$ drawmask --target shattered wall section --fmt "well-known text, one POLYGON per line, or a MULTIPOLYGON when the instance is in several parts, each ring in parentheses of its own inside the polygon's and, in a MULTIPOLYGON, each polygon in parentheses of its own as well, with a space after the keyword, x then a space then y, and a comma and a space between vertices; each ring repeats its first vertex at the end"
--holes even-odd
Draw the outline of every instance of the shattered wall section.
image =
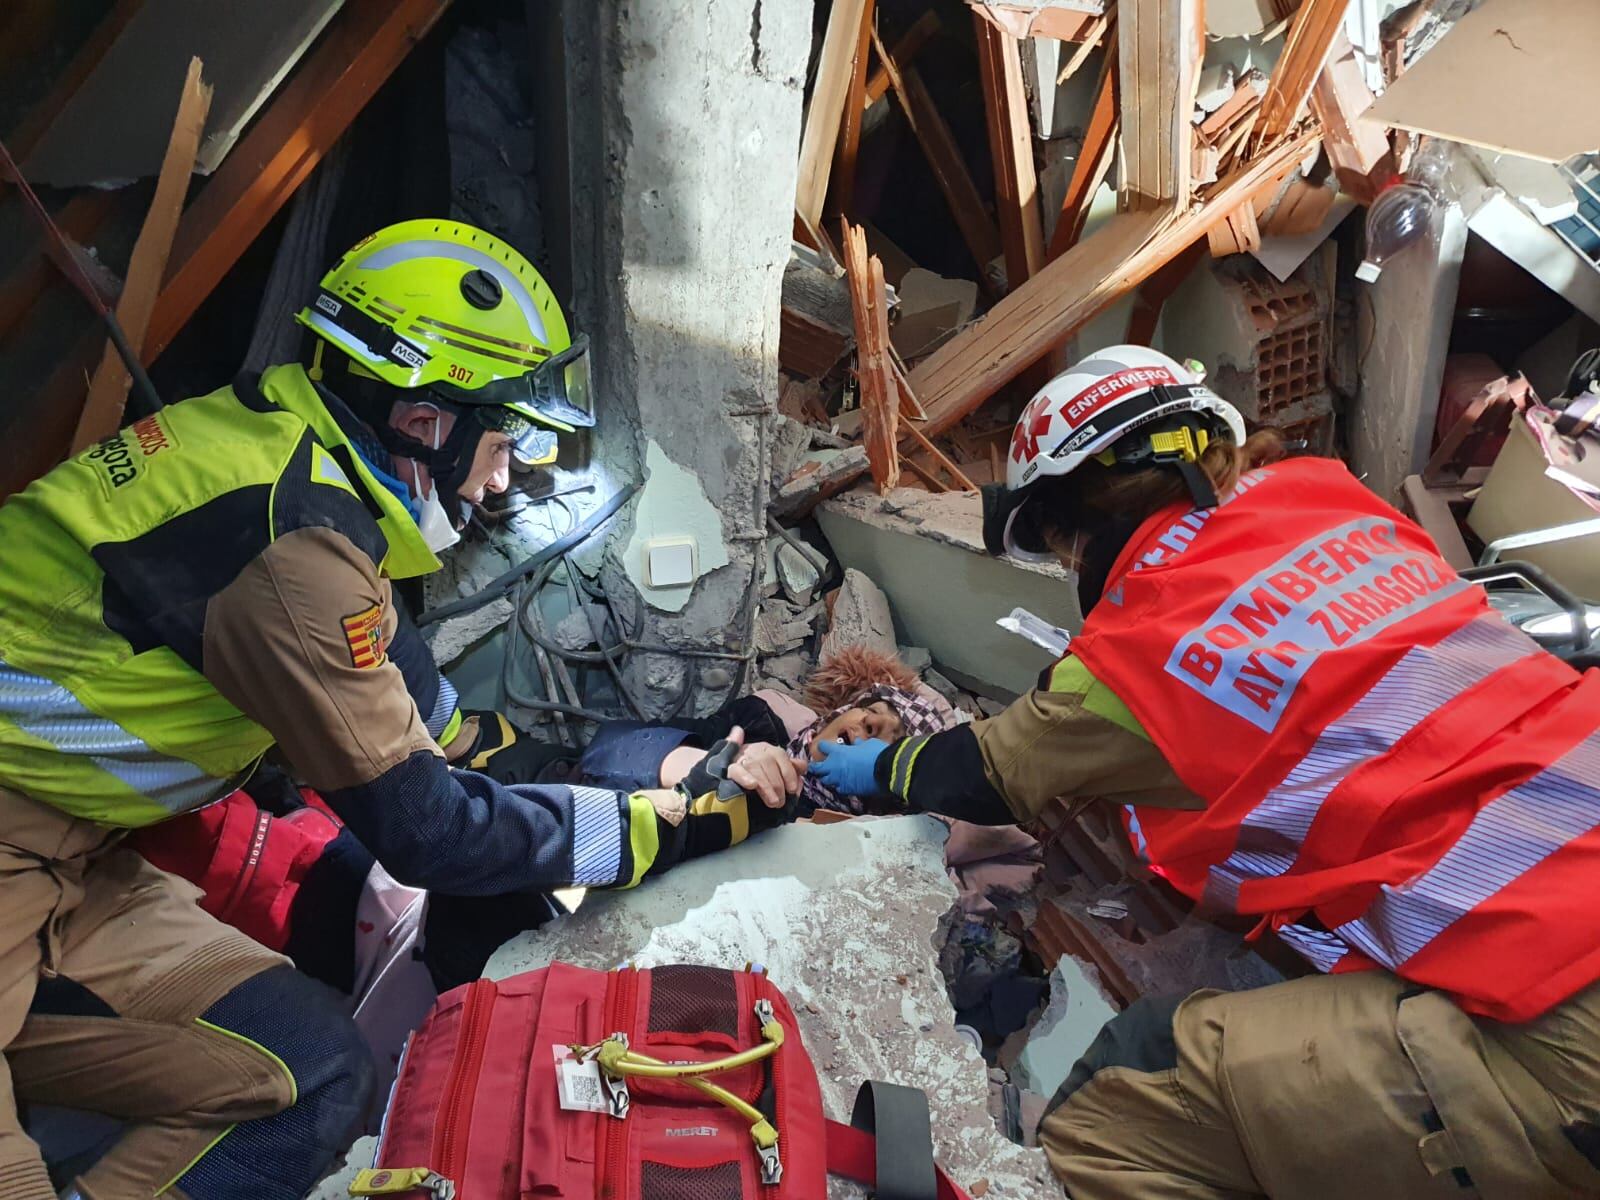
MULTIPOLYGON (((639 503, 638 532, 624 522, 611 539, 604 578, 609 589, 625 590, 643 577, 643 547, 649 536, 695 535, 700 575, 670 597, 646 589, 640 639, 666 645, 744 649, 750 636, 753 568, 764 540, 768 476, 766 423, 777 402, 780 292, 791 232, 802 88, 810 43, 811 3, 735 0, 629 5, 613 0, 582 4, 565 4, 572 179, 573 259, 579 323, 595 346, 596 403, 602 412, 593 457, 619 475, 637 477, 654 462, 693 478, 720 521, 720 530, 653 511, 659 489, 651 484, 639 503)), ((701 710, 716 705, 738 681, 738 671, 657 654, 635 654, 626 668, 646 707, 664 713, 688 690, 701 710)))

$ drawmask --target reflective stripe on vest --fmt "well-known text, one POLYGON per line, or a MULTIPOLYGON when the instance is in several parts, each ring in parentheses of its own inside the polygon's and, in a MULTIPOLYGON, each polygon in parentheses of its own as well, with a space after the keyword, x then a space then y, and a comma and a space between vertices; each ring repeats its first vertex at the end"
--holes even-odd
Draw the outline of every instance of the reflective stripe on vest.
POLYGON ((1506 665, 1540 651, 1536 643, 1493 614, 1476 618, 1432 647, 1412 647, 1350 710, 1323 729, 1312 748, 1242 821, 1236 849, 1224 862, 1213 867, 1206 885, 1205 902, 1218 911, 1238 911, 1240 885, 1249 880, 1282 875, 1293 867, 1304 839, 1327 797, 1358 767, 1384 753, 1408 735, 1446 699, 1476 685, 1506 665))
POLYGON ((1536 776, 1480 808, 1462 836, 1430 869, 1397 886, 1385 886, 1364 917, 1338 927, 1338 933, 1379 964, 1398 972, 1464 916, 1501 891, 1508 890, 1552 856, 1600 825, 1600 734, 1594 734, 1536 776))
POLYGON ((1383 966, 1414 982, 1450 992, 1467 1011, 1505 1021, 1529 1020, 1600 978, 1600 935, 1588 901, 1600 865, 1600 671, 1582 677, 1502 619, 1443 562, 1424 533, 1329 460, 1292 460, 1251 476, 1247 487, 1201 522, 1169 509, 1136 532, 1072 650, 1094 676, 1121 698, 1182 779, 1208 806, 1200 812, 1140 808, 1128 820, 1129 833, 1157 871, 1210 910, 1264 916, 1286 941, 1322 971, 1383 966))
POLYGON ((233 782, 212 777, 190 762, 160 753, 114 721, 91 713, 64 687, 39 676, 21 672, 0 661, 0 718, 63 755, 82 759, 124 784, 129 789, 152 803, 147 822, 136 819, 133 804, 123 801, 129 824, 144 824, 206 804, 232 791, 233 782))

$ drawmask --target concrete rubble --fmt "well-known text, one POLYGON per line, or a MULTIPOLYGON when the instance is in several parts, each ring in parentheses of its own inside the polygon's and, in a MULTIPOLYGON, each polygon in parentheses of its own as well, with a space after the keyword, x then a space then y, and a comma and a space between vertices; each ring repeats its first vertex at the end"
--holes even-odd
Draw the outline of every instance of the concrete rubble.
POLYGON ((894 634, 894 621, 887 596, 864 572, 850 568, 845 571, 843 583, 832 605, 829 629, 823 641, 822 652, 824 657, 845 646, 862 646, 893 656, 898 649, 894 634))

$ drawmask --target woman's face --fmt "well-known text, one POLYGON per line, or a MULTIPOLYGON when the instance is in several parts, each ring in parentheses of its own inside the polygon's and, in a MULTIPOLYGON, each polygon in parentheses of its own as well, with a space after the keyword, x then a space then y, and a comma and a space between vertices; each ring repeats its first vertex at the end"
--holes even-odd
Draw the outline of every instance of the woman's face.
POLYGON ((903 735, 904 727, 899 715, 887 701, 876 700, 864 707, 850 708, 823 726, 809 748, 809 755, 812 761, 821 761, 822 755, 819 747, 822 742, 839 742, 850 744, 874 738, 890 743, 903 735))

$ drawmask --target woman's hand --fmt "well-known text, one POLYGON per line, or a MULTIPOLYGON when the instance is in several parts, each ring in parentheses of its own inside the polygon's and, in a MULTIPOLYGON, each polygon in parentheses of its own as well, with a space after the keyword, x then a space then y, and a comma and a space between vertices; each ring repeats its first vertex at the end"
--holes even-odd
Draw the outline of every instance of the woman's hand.
MULTIPOLYGON (((768 808, 781 808, 788 804, 788 797, 798 794, 808 763, 803 759, 791 758, 783 748, 767 743, 757 743, 742 748, 728 770, 728 778, 749 793, 753 790, 768 808)), ((742 747, 744 734, 742 727, 735 726, 730 732, 728 740, 742 747)))

